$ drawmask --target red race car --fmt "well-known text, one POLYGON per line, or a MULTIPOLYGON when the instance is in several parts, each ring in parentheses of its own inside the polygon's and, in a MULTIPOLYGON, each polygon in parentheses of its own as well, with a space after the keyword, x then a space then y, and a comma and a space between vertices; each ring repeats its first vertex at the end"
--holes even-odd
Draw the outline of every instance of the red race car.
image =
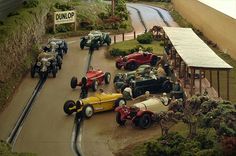
POLYGON ((96 91, 98 87, 98 85, 104 84, 102 83, 105 82, 105 84, 109 84, 110 83, 111 75, 109 72, 104 73, 103 71, 98 69, 99 70, 95 70, 91 69, 87 71, 86 76, 87 77, 83 77, 79 83, 78 82, 77 77, 72 77, 71 82, 70 84, 72 89, 76 88, 76 86, 82 86, 82 84, 87 84, 85 85, 89 88, 92 88, 93 91, 96 91))
POLYGON ((126 56, 116 59, 116 66, 119 70, 120 69, 123 67, 127 70, 133 70, 137 69, 139 65, 145 64, 149 64, 153 66, 155 66, 157 63, 161 58, 151 53, 147 52, 137 52, 130 54, 126 56))

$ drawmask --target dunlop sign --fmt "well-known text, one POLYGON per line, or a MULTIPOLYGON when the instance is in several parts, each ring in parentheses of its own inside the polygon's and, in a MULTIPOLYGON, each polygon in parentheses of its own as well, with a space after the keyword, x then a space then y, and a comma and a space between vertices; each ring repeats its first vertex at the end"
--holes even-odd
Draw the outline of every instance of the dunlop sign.
POLYGON ((76 16, 75 11, 64 11, 62 12, 54 12, 54 24, 61 24, 68 23, 72 23, 76 22, 76 16))

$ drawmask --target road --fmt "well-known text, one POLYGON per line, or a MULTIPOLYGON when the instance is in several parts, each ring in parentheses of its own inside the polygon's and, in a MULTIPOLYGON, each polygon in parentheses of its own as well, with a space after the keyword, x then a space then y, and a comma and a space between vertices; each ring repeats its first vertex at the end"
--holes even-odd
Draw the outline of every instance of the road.
MULTIPOLYGON (((80 50, 79 45, 79 37, 66 39, 69 43, 69 53, 64 57, 62 69, 58 74, 56 78, 48 78, 36 100, 32 109, 28 116, 14 145, 13 151, 22 152, 31 152, 36 153, 40 156, 50 156, 54 155, 61 156, 67 156, 74 155, 71 145, 72 143, 72 135, 74 123, 74 116, 65 116, 63 110, 63 105, 66 100, 71 99, 77 99, 79 95, 79 89, 74 91, 69 87, 70 80, 72 76, 82 77, 85 69, 84 69, 87 59, 87 54, 88 50, 80 50)), ((77 145, 82 147, 82 154, 90 156, 100 155, 99 154, 108 156, 111 155, 119 149, 124 147, 130 143, 143 140, 160 132, 154 127, 147 131, 135 130, 129 125, 125 129, 118 127, 114 121, 114 112, 107 112, 96 115, 89 120, 85 120, 81 127, 81 136, 77 145), (146 136, 146 132, 150 132, 150 135, 146 136), (117 131, 121 131, 125 133, 117 133, 117 131)), ((15 122, 37 83, 38 79, 31 79, 29 75, 27 75, 20 85, 8 106, 0 115, 0 139, 6 140, 15 122)), ((133 26, 137 34, 144 32, 143 26, 138 17, 137 9, 140 11, 146 26, 150 28, 154 25, 164 25, 163 20, 156 11, 145 5, 133 4, 128 4, 131 15, 133 26)), ((92 62, 92 65, 96 68, 111 72, 113 76, 115 72, 119 72, 115 68, 114 60, 106 59, 104 52, 105 52, 106 48, 102 48, 98 51, 95 51, 92 62)), ((103 87, 106 92, 114 92, 113 85, 111 84, 103 87)), ((162 15, 172 24, 173 20, 169 18, 169 16, 166 12, 162 15)), ((130 38, 133 34, 129 34, 130 38)))

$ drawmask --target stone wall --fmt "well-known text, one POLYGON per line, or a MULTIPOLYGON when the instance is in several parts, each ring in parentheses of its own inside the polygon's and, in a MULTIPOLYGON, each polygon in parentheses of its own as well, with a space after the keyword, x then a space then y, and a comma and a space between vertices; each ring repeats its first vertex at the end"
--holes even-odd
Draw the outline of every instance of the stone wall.
POLYGON ((207 37, 218 45, 221 49, 229 54, 235 59, 236 59, 236 19, 234 19, 200 2, 196 0, 172 0, 173 3, 176 11, 177 11, 186 19, 198 29, 207 37))
POLYGON ((0 110, 5 103, 7 99, 11 94, 14 90, 15 86, 19 83, 22 77, 30 67, 32 61, 37 55, 35 51, 33 51, 33 47, 37 45, 40 41, 42 37, 45 33, 45 25, 47 13, 49 12, 51 2, 47 2, 44 0, 38 6, 34 8, 22 9, 18 11, 19 15, 12 16, 4 21, 4 24, 0 25, 0 110))

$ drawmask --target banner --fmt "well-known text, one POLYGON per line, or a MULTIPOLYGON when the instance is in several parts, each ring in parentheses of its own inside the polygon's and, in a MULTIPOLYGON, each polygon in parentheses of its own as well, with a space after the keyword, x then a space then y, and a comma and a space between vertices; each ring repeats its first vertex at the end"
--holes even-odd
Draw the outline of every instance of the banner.
POLYGON ((74 10, 70 11, 66 11, 58 12, 54 12, 54 24, 58 24, 71 23, 76 22, 76 14, 74 10))

